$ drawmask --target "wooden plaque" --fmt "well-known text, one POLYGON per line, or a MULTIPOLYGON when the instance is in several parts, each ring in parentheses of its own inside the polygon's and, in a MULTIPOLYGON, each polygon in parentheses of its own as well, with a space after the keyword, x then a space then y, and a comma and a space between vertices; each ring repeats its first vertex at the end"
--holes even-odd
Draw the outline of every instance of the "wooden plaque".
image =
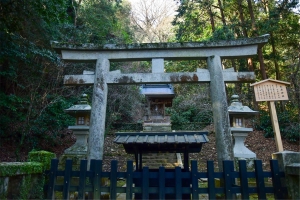
POLYGON ((290 83, 275 80, 267 79, 268 80, 264 80, 257 83, 252 84, 249 86, 254 86, 255 98, 256 96, 256 101, 273 101, 288 100, 288 96, 286 86, 286 85, 290 83))

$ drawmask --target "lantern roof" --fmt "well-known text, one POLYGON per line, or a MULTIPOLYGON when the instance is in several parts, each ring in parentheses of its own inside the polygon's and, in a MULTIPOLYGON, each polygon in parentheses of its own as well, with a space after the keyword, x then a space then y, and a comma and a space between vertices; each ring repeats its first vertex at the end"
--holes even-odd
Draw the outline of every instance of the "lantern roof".
POLYGON ((241 102, 239 102, 239 96, 237 95, 232 95, 231 97, 232 101, 230 106, 228 108, 229 115, 243 115, 247 116, 251 115, 255 115, 259 113, 258 111, 255 111, 251 109, 247 106, 243 106, 241 102))
POLYGON ((65 109, 65 112, 71 115, 78 113, 78 112, 83 113, 90 113, 91 109, 91 107, 88 103, 87 100, 87 96, 86 94, 82 94, 79 102, 77 103, 79 104, 74 105, 67 109, 65 109))

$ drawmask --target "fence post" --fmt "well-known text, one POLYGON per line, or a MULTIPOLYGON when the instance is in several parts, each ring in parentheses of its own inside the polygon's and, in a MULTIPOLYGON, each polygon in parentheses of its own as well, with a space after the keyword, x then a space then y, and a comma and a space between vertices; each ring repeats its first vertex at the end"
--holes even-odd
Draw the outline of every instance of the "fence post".
POLYGON ((224 159, 223 164, 224 181, 225 197, 228 199, 235 199, 236 197, 233 192, 232 189, 234 179, 231 172, 235 171, 234 170, 234 166, 233 161, 229 160, 225 160, 224 159))
POLYGON ((176 199, 182 199, 182 183, 181 168, 179 167, 175 167, 175 193, 176 199))
POLYGON ((116 195, 117 179, 117 162, 116 160, 112 160, 111 163, 110 181, 110 199, 116 199, 116 195))
POLYGON ((63 198, 65 199, 69 199, 69 193, 71 182, 72 165, 72 159, 68 159, 66 160, 65 169, 64 177, 63 190, 63 198))
POLYGON ((241 191, 242 199, 249 199, 249 193, 248 188, 249 190, 248 182, 247 169, 247 165, 246 160, 240 160, 238 161, 239 167, 240 183, 241 187, 241 191))
POLYGON ((85 192, 86 180, 87 164, 87 160, 81 160, 80 165, 79 183, 78 195, 78 199, 80 200, 84 200, 85 198, 85 192))
POLYGON ((133 177, 133 161, 127 161, 127 170, 126 185, 126 200, 132 200, 132 193, 133 177))
POLYGON ((198 193, 198 179, 197 174, 198 170, 197 165, 197 161, 193 160, 191 162, 191 175, 192 191, 192 199, 194 200, 198 199, 199 194, 198 193))
POLYGON ((264 179, 262 165, 262 161, 260 160, 254 160, 255 167, 256 183, 257 190, 259 200, 260 199, 266 199, 266 195, 264 179))
POLYGON ((51 162, 50 174, 49 179, 49 183, 47 191, 47 199, 54 199, 54 189, 56 182, 56 177, 58 166, 58 161, 59 163, 58 159, 52 159, 51 162))
POLYGON ((165 168, 163 167, 159 167, 159 176, 158 174, 159 180, 159 199, 165 199, 165 168))
POLYGON ((207 169, 208 183, 208 187, 209 199, 216 199, 215 183, 214 170, 214 165, 213 161, 207 161, 207 169))
POLYGON ((274 189, 274 195, 275 199, 284 199, 284 196, 287 196, 284 191, 280 190, 282 187, 281 180, 279 172, 278 161, 276 160, 270 160, 271 171, 272 175, 272 181, 274 189))
POLYGON ((142 199, 149 199, 149 168, 147 167, 143 167, 142 174, 142 199))

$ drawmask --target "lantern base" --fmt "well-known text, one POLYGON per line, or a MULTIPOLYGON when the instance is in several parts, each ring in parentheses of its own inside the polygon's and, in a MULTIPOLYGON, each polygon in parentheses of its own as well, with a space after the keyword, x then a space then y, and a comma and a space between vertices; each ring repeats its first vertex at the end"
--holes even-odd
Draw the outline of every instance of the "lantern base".
POLYGON ((234 157, 241 158, 256 158, 256 154, 247 148, 244 144, 244 142, 249 132, 251 132, 254 130, 251 128, 231 128, 231 132, 234 139, 234 150, 233 148, 234 153, 234 157))

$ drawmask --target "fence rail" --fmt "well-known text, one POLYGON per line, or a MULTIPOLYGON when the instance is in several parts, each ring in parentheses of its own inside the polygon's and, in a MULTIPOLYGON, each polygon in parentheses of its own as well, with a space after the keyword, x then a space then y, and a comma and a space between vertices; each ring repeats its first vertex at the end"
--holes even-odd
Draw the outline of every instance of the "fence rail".
POLYGON ((111 161, 111 172, 106 172, 102 171, 102 160, 91 160, 90 166, 90 170, 87 170, 87 160, 81 160, 80 166, 80 170, 72 171, 72 160, 67 160, 65 164, 65 170, 58 170, 58 159, 53 159, 51 163, 51 169, 45 172, 48 176, 48 182, 45 186, 45 191, 47 195, 47 199, 53 199, 56 190, 62 192, 63 199, 69 199, 70 192, 78 192, 78 199, 85 199, 85 193, 88 191, 93 199, 101 199, 101 192, 106 192, 110 194, 110 199, 116 199, 118 193, 126 193, 126 199, 133 199, 133 194, 139 194, 142 199, 149 199, 154 193, 158 199, 165 199, 167 195, 173 194, 176 199, 182 199, 184 195, 190 195, 189 198, 198 199, 200 194, 208 194, 209 199, 215 199, 217 195, 223 195, 227 199, 232 199, 234 195, 241 194, 242 199, 249 199, 249 195, 255 193, 259 199, 266 199, 268 193, 274 194, 274 199, 283 199, 287 193, 287 188, 282 185, 281 179, 284 178, 284 173, 279 171, 277 160, 270 160, 271 171, 263 171, 261 160, 254 160, 255 171, 247 171, 246 160, 239 160, 238 165, 238 171, 235 170, 233 161, 223 161, 223 172, 214 172, 214 161, 207 161, 207 172, 198 172, 197 161, 191 161, 191 170, 187 172, 178 167, 173 170, 168 170, 163 167, 153 171, 146 167, 139 171, 133 171, 133 161, 127 161, 127 172, 118 172, 117 161, 111 161), (126 187, 118 187, 116 181, 121 178, 126 180, 126 187), (110 186, 101 184, 101 178, 110 178, 110 186), (199 185, 199 179, 207 179, 207 186, 199 185), (221 186, 216 186, 215 179, 223 180, 221 186), (255 185, 249 184, 249 179, 255 179, 255 185), (78 178, 77 184, 72 183, 72 178, 78 178), (271 185, 266 184, 265 179, 271 179, 271 185), (56 182, 58 177, 62 179, 61 183, 56 182), (171 185, 166 182, 173 183, 171 185))

